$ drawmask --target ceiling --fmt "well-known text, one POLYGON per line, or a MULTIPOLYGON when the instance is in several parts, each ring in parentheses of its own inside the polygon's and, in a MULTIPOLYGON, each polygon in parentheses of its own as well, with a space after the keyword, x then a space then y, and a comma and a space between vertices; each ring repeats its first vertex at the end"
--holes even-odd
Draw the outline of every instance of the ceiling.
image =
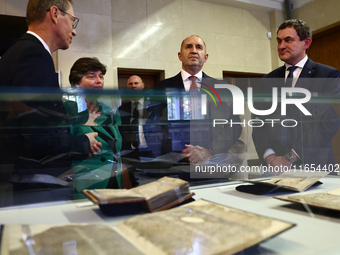
MULTIPOLYGON (((207 2, 208 2, 233 6, 243 8, 267 12, 274 10, 279 10, 284 12, 285 8, 284 0, 201 0, 207 2)), ((311 1, 312 0, 290 0, 291 6, 292 4, 293 9, 297 9, 311 1)))

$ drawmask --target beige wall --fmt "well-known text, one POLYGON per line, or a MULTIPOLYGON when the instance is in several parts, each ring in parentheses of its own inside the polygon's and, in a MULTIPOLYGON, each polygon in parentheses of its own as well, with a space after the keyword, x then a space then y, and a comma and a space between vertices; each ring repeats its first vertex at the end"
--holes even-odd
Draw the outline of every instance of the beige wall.
POLYGON ((311 26, 312 31, 319 30, 325 27, 330 26, 335 23, 340 23, 340 17, 339 13, 340 7, 340 0, 314 0, 303 6, 293 11, 292 14, 293 18, 301 19, 307 22, 311 26))
MULTIPOLYGON (((178 73, 181 67, 177 54, 182 39, 191 34, 198 34, 206 41, 209 58, 203 70, 210 75, 218 78, 222 77, 222 71, 228 71, 266 73, 283 64, 277 57, 276 48, 276 28, 285 18, 284 13, 277 11, 268 13, 244 9, 194 0, 73 0, 76 15, 81 19, 77 29, 77 34, 68 50, 58 52, 58 68, 61 72, 63 86, 68 86, 68 78, 69 69, 76 59, 85 56, 95 56, 108 66, 108 73, 106 77, 106 88, 117 87, 117 68, 132 68, 165 70, 165 77, 169 77, 178 73), (267 31, 272 31, 272 40, 267 39, 267 31)), ((321 29, 340 21, 338 13, 340 6, 340 0, 314 0, 294 11, 292 17, 302 19, 309 23, 313 31, 321 29)), ((0 14, 20 16, 25 16, 27 0, 0 0, 0 14)))
POLYGON ((277 52, 277 42, 276 37, 278 25, 279 26, 286 18, 285 12, 277 11, 276 10, 269 13, 270 29, 270 30, 272 37, 270 40, 271 54, 271 58, 272 68, 273 70, 277 68, 283 64, 283 63, 279 58, 277 52))
POLYGON ((165 77, 169 77, 178 73, 182 67, 177 55, 181 41, 186 37, 192 34, 198 34, 206 41, 209 58, 204 67, 204 71, 213 76, 218 78, 222 77, 222 71, 268 72, 271 67, 269 40, 265 37, 269 26, 267 13, 259 12, 193 0, 136 0, 132 1, 118 0, 112 0, 112 28, 114 66, 125 67, 160 69, 165 70, 165 77))
MULTIPOLYGON (((68 76, 70 68, 77 59, 84 56, 95 56, 108 66, 109 71, 106 77, 106 87, 117 87, 117 67, 164 70, 166 78, 177 74, 181 68, 181 63, 176 56, 182 40, 189 35, 194 34, 200 35, 206 41, 209 58, 204 67, 206 73, 220 79, 223 71, 266 73, 270 71, 272 66, 271 60, 270 40, 266 38, 269 27, 269 20, 268 13, 214 4, 196 0, 96 0, 73 0, 75 13, 80 18, 80 22, 77 28, 77 34, 68 50, 58 52, 58 68, 61 72, 63 86, 68 86, 68 76)), ((0 0, 0 13, 9 15, 24 16, 27 0, 0 0)))
MULTIPOLYGON (((331 27, 335 25, 339 25, 340 21, 340 16, 338 12, 340 9, 340 0, 313 0, 292 12, 292 17, 296 19, 300 19, 306 21, 310 25, 312 32, 323 30, 324 28, 331 27)), ((270 30, 272 34, 272 38, 270 41, 272 70, 282 65, 284 63, 277 57, 276 40, 276 32, 278 27, 286 18, 285 13, 280 11, 271 11, 269 15, 270 30)))
MULTIPOLYGON (((276 44, 276 31, 278 26, 285 18, 284 13, 277 11, 268 13, 209 3, 203 1, 191 0, 73 0, 75 13, 81 19, 77 29, 77 35, 67 51, 58 51, 58 68, 61 72, 63 87, 69 86, 68 77, 70 68, 77 59, 84 56, 95 56, 108 66, 108 72, 105 78, 106 89, 118 87, 117 68, 132 68, 165 70, 165 78, 176 75, 181 68, 181 63, 176 56, 182 40, 189 35, 194 34, 200 35, 206 41, 209 58, 204 67, 206 73, 220 79, 223 71, 267 73, 283 64, 277 57, 276 44), (272 40, 267 39, 267 31, 272 31, 272 40)), ((340 0, 315 0, 293 12, 293 17, 305 20, 316 30, 339 21, 340 17, 337 12, 340 8, 340 0)), ((27 0, 0 0, 0 14, 20 16, 25 16, 27 0)), ((248 153, 248 158, 257 158, 254 147, 250 146, 248 153)))

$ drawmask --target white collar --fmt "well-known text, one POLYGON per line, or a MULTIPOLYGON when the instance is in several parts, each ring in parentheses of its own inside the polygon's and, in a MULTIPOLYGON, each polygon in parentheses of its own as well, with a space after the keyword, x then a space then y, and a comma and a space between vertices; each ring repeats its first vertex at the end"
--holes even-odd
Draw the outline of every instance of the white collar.
MULTIPOLYGON (((185 81, 191 76, 192 76, 192 75, 187 72, 186 71, 182 69, 181 72, 182 80, 185 81)), ((203 74, 202 70, 200 71, 193 76, 197 76, 195 77, 200 80, 199 81, 203 80, 202 79, 203 74)))
MULTIPOLYGON (((296 66, 302 69, 303 69, 303 68, 306 63, 308 59, 308 56, 307 55, 294 66, 296 66)), ((286 71, 289 67, 293 66, 286 63, 285 62, 286 71)))
POLYGON ((142 106, 144 102, 144 97, 139 98, 141 99, 135 100, 131 100, 132 104, 134 104, 134 102, 139 102, 142 106))
POLYGON ((46 50, 51 54, 49 55, 52 55, 48 46, 45 42, 40 36, 35 33, 31 31, 27 31, 27 33, 32 35, 36 37, 43 45, 46 50))

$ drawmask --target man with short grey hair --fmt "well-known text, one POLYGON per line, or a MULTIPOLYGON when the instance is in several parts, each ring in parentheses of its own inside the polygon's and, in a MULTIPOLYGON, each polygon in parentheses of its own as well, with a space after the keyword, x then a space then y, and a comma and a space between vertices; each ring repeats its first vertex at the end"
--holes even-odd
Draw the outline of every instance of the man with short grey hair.
MULTIPOLYGON (((67 49, 76 35, 75 28, 80 20, 75 16, 71 0, 29 0, 27 6, 27 19, 28 31, 0 58, 0 86, 39 88, 51 88, 54 92, 60 88, 51 53, 59 49, 67 49)), ((56 161, 63 161, 68 166, 73 158, 82 159, 96 154, 100 149, 101 145, 95 138, 98 134, 94 132, 79 136, 70 135, 68 129, 58 127, 61 123, 68 125, 69 121, 61 101, 47 101, 44 97, 42 101, 36 100, 28 102, 15 102, 19 107, 19 114, 15 115, 13 119, 6 120, 10 126, 11 121, 20 122, 21 131, 17 130, 11 144, 19 159, 27 158, 31 161, 24 161, 23 166, 47 157, 53 158, 57 157, 56 161), (36 125, 40 128, 30 128, 36 125)), ((32 167, 42 167, 38 164, 32 167)))

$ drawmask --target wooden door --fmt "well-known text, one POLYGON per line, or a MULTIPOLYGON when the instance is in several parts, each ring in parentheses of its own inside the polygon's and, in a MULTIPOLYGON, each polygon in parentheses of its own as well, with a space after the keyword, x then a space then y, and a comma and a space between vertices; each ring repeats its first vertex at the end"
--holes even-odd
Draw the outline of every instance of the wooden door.
MULTIPOLYGON (((315 34, 313 38, 312 44, 307 54, 313 61, 331 66, 340 70, 340 25, 334 27, 315 34)), ((340 132, 339 130, 332 140, 332 144, 334 152, 335 160, 337 164, 340 164, 340 132)), ((337 112, 340 117, 340 103, 332 104, 333 107, 337 112)))
POLYGON ((138 75, 143 80, 145 87, 145 89, 153 89, 155 84, 161 80, 164 79, 164 71, 158 70, 150 70, 132 69, 118 68, 118 85, 119 89, 126 89, 127 80, 128 80, 130 76, 134 75, 138 75))

